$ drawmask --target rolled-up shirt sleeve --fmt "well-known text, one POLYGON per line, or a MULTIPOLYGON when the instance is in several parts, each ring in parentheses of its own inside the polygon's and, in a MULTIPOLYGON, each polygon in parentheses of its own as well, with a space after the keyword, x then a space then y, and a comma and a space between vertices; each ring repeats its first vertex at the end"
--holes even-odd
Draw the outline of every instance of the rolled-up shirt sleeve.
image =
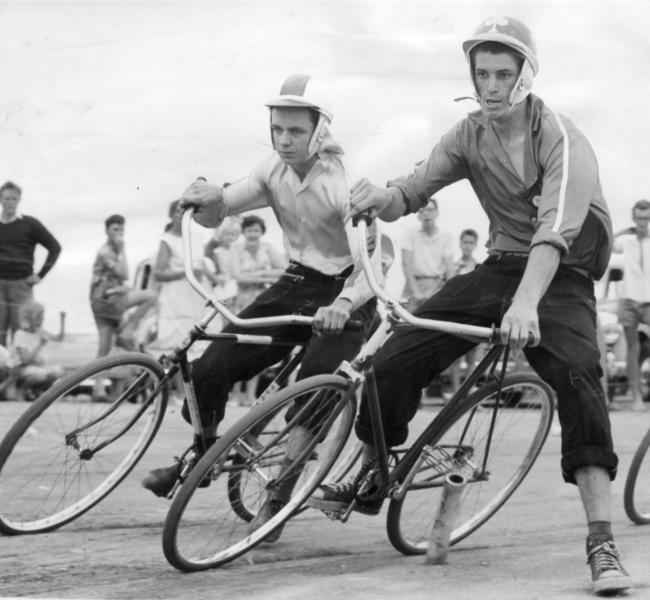
POLYGON ((434 147, 427 160, 420 162, 408 176, 395 179, 388 182, 387 187, 398 187, 403 193, 407 207, 406 213, 414 213, 425 204, 431 196, 449 184, 467 177, 467 171, 460 150, 461 124, 458 124, 444 135, 438 144, 434 147))
POLYGON ((566 254, 583 227, 596 189, 599 185, 598 168, 595 156, 587 140, 574 129, 567 131, 567 127, 556 117, 560 130, 560 135, 550 151, 543 167, 543 177, 541 193, 538 199, 538 206, 536 230, 530 244, 531 248, 540 244, 551 244, 566 254))

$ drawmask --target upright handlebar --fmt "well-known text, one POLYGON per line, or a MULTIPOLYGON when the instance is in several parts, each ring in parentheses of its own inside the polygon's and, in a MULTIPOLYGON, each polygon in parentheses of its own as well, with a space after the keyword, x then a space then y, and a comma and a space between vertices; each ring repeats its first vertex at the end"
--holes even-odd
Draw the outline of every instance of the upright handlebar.
POLYGON ((492 341, 495 337, 495 330, 491 328, 451 322, 428 319, 417 317, 405 309, 398 300, 388 295, 376 280, 369 256, 367 245, 367 232, 371 219, 366 214, 353 217, 353 223, 357 228, 358 246, 360 251, 362 266, 370 287, 376 295, 392 313, 403 321, 418 328, 438 331, 455 335, 476 338, 485 341, 492 341))

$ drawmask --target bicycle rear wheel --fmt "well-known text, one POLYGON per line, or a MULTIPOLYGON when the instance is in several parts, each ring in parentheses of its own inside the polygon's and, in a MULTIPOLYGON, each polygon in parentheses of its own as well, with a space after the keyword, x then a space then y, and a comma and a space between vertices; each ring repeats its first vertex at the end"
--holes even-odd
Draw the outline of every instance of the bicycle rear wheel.
POLYGON ((390 502, 387 517, 387 530, 390 541, 397 550, 407 555, 422 554, 427 551, 430 534, 440 502, 445 476, 452 471, 463 475, 467 482, 463 491, 459 514, 449 542, 453 544, 468 536, 483 524, 503 505, 524 479, 542 448, 551 425, 553 416, 553 396, 550 387, 533 374, 513 374, 505 378, 499 404, 495 407, 497 384, 493 382, 481 387, 459 402, 457 409, 447 416, 426 442, 404 481, 410 481, 403 496, 390 502), (488 437, 493 422, 492 437, 488 437))
POLYGON ((163 550, 168 562, 182 571, 195 571, 217 567, 238 557, 258 544, 270 533, 294 514, 328 473, 348 441, 356 411, 355 395, 348 392, 350 381, 337 375, 318 375, 298 382, 271 396, 232 426, 208 451, 192 471, 174 498, 166 519, 163 532, 163 550), (269 494, 282 488, 286 492, 286 504, 269 521, 253 532, 243 513, 256 514, 269 494), (286 483, 292 474, 297 481, 287 492, 286 483), (210 480, 209 487, 198 487, 210 480), (233 486, 238 491, 235 498, 232 493, 233 486))
POLYGON ((57 381, 32 404, 14 424, 0 444, 0 531, 7 534, 38 533, 53 530, 77 518, 109 494, 134 467, 154 437, 162 420, 167 400, 166 381, 160 386, 165 374, 160 364, 146 354, 126 353, 120 355, 100 358, 57 381), (101 389, 101 402, 93 401, 93 393, 101 389))
POLYGON ((634 523, 641 524, 650 524, 650 459, 648 456, 648 450, 650 446, 650 428, 641 441, 632 459, 626 479, 624 491, 624 506, 626 514, 634 523))

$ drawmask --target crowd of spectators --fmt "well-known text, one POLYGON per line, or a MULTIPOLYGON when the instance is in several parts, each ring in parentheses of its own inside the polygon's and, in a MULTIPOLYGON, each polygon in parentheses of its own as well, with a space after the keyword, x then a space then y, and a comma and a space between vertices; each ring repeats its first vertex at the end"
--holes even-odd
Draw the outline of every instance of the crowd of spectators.
MULTIPOLYGON (((139 289, 131 288, 124 244, 126 219, 121 215, 111 215, 104 222, 106 240, 97 252, 92 269, 90 304, 98 332, 97 357, 120 351, 138 349, 158 355, 169 351, 181 341, 193 323, 203 315, 205 304, 187 282, 184 272, 179 200, 169 204, 169 221, 163 231, 151 268, 150 282, 139 289)), ((34 300, 33 289, 54 266, 61 251, 60 243, 38 219, 21 213, 18 209, 23 190, 9 180, 0 190, 0 399, 31 396, 20 392, 48 384, 62 374, 62 367, 44 364, 40 351, 47 341, 61 339, 42 330, 44 306, 34 300), (35 268, 34 251, 39 244, 47 251, 43 264, 35 268)), ((227 217, 204 245, 199 234, 193 237, 193 268, 198 279, 212 289, 214 295, 237 314, 276 279, 286 267, 287 259, 283 252, 265 239, 266 224, 259 215, 227 217)), ((447 228, 438 226, 439 210, 437 201, 433 196, 427 205, 418 211, 417 222, 405 231, 400 241, 401 262, 404 278, 403 296, 412 310, 451 277, 469 272, 475 267, 479 235, 472 229, 464 229, 457 237, 447 228)), ((643 272, 650 259, 646 259, 647 223, 650 219, 650 202, 643 200, 635 204, 632 211, 634 226, 619 232, 614 250, 624 256, 628 283, 619 302, 618 313, 633 364, 628 364, 629 391, 634 409, 643 409, 637 326, 641 323, 650 324, 648 295, 645 291, 650 282, 643 272)), ((438 379, 427 389, 424 398, 448 396, 462 381, 464 373, 474 365, 478 355, 476 350, 452 364, 445 375, 446 395, 438 379)), ((239 404, 251 404, 258 382, 253 380, 234 391, 239 404)), ((202 352, 201 342, 193 350, 196 356, 202 352)))

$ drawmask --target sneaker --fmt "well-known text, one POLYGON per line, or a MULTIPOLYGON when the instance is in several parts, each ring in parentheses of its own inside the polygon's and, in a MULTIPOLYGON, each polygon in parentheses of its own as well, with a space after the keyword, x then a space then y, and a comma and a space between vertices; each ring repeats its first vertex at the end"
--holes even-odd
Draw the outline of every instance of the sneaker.
POLYGON ((141 485, 152 492, 159 497, 167 497, 172 490, 180 474, 179 470, 180 462, 176 462, 173 466, 155 469, 142 479, 141 485))
POLYGON ((612 595, 632 587, 631 577, 620 564, 619 555, 614 543, 612 536, 587 536, 587 562, 591 567, 593 590, 597 595, 612 595))
MULTIPOLYGON (((176 458, 175 464, 169 467, 165 467, 152 470, 149 474, 142 479, 141 484, 144 488, 148 489, 154 493, 157 497, 167 497, 173 489, 176 483, 181 477, 181 472, 185 470, 184 477, 189 473, 203 455, 203 452, 198 452, 195 444, 180 458, 176 458)), ((199 483, 198 487, 205 488, 209 486, 212 480, 210 476, 206 476, 203 481, 199 483)), ((208 449, 219 438, 211 438, 205 441, 208 449)))
MULTIPOLYGON (((265 524, 279 512, 286 505, 285 501, 273 496, 268 496, 255 518, 251 522, 249 526, 248 533, 250 535, 265 524)), ((270 532, 263 540, 268 543, 274 543, 278 541, 281 536, 284 526, 284 522, 270 532)))
POLYGON ((353 480, 345 482, 320 485, 318 490, 307 500, 307 505, 327 513, 335 513, 346 510, 354 501, 353 511, 368 515, 376 515, 380 513, 384 498, 379 492, 377 486, 373 483, 366 485, 360 496, 358 495, 368 475, 376 465, 376 461, 367 461, 361 468, 353 480))

